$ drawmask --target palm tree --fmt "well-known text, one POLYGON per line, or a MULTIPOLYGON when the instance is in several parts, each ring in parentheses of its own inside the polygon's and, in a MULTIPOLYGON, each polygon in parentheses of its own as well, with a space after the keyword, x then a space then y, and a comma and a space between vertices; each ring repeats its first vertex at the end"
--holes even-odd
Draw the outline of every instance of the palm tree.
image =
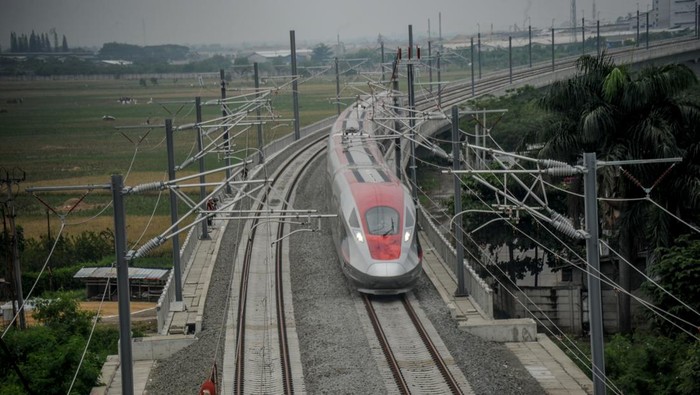
MULTIPOLYGON (((600 192, 610 197, 631 198, 650 196, 671 211, 680 212, 699 207, 700 177, 700 132, 700 104, 682 95, 685 89, 698 83, 694 73, 684 65, 673 64, 660 67, 648 67, 634 74, 626 66, 617 66, 606 56, 597 57, 585 56, 580 58, 577 65, 578 73, 573 79, 554 83, 539 104, 552 115, 542 127, 538 140, 546 142, 539 156, 574 162, 584 152, 595 152, 600 160, 649 159, 655 158, 684 157, 683 162, 664 174, 668 165, 642 165, 619 167, 603 167, 599 173, 600 192)), ((624 259, 633 263, 639 252, 667 244, 679 230, 665 215, 659 215, 659 210, 643 201, 627 201, 616 205, 608 204, 602 206, 608 223, 612 225, 619 250, 624 259)), ((627 293, 619 293, 619 327, 622 332, 630 331, 630 299, 627 293)), ((620 261, 618 265, 620 287, 629 292, 631 287, 630 266, 620 261)), ((575 220, 579 217, 580 210, 573 210, 575 220)))

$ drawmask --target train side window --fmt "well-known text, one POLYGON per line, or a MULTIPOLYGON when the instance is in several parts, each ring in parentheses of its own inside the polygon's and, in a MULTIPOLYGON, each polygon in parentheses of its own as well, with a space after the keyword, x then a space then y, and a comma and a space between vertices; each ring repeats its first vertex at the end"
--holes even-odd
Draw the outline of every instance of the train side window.
POLYGON ((399 213, 393 208, 385 206, 378 206, 370 209, 366 212, 365 216, 367 223, 369 233, 375 235, 394 235, 399 233, 399 213))

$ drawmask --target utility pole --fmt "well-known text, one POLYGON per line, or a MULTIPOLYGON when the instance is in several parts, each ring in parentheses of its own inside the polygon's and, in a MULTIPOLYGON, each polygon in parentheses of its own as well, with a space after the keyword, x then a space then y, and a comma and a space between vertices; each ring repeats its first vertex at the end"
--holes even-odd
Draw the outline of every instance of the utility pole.
POLYGON ((14 195, 12 191, 13 185, 17 185, 26 179, 26 173, 18 169, 13 170, 11 175, 9 171, 0 168, 0 178, 0 183, 6 190, 7 201, 3 202, 6 209, 6 214, 9 225, 10 236, 9 240, 11 245, 10 248, 12 260, 13 275, 13 287, 15 294, 15 298, 17 305, 17 313, 19 321, 19 329, 26 329, 25 314, 21 272, 19 257, 19 240, 15 222, 16 214, 16 209, 14 203, 14 195))
POLYGON ((470 48, 471 62, 470 60, 471 68, 471 90, 472 96, 475 96, 475 86, 474 65, 474 41, 473 37, 471 37, 470 44, 470 48))
POLYGON ((585 55, 585 18, 582 18, 581 33, 582 31, 582 55, 585 55))
MULTIPOLYGON (((126 231, 125 210, 123 198, 123 179, 121 175, 111 175, 111 186, 114 209, 115 245, 117 272, 118 306, 120 337, 120 358, 122 389, 122 395, 134 395, 132 344, 130 318, 130 291, 128 269, 128 262, 126 254, 126 231)), ((181 289, 179 300, 182 300, 181 289)))
POLYGON ((529 42, 528 47, 529 63, 529 67, 532 68, 532 32, 531 25, 529 25, 528 28, 528 32, 529 42))
POLYGON ((576 5, 576 0, 571 0, 571 19, 570 17, 571 25, 571 34, 572 34, 574 38, 574 43, 576 40, 576 31, 577 25, 576 27, 577 19, 577 15, 576 10, 577 12, 576 5))
MULTIPOLYGON (((206 204, 205 200, 206 196, 206 189, 205 185, 206 179, 204 174, 205 170, 205 157, 202 152, 203 150, 203 137, 202 128, 199 126, 202 121, 201 97, 197 96, 195 99, 196 114, 197 132, 197 146, 200 157, 199 160, 199 170, 200 174, 199 180, 200 184, 200 199, 203 207, 199 208, 206 208, 206 204)), ((200 239, 203 240, 209 239, 207 221, 201 221, 201 234, 200 239)))
POLYGON ((482 70, 481 49, 481 37, 480 32, 478 32, 477 37, 477 47, 478 67, 478 78, 481 79, 482 77, 482 70))
POLYGON ((413 42, 412 25, 408 25, 409 41, 408 55, 409 59, 407 67, 408 67, 408 86, 409 112, 409 126, 411 130, 411 138, 409 143, 411 155, 410 160, 412 189, 412 195, 414 203, 417 204, 418 200, 417 191, 416 163, 415 156, 415 140, 416 136, 415 127, 415 101, 414 78, 414 68, 412 56, 413 48, 413 42))
MULTIPOLYGON (((261 119, 261 112, 259 104, 256 109, 257 138, 258 142, 258 150, 259 164, 263 164, 265 161, 263 150, 263 135, 261 119)), ((254 61, 254 81, 256 92, 256 101, 259 97, 259 93, 258 93, 260 85, 259 78, 258 63, 254 61)))
POLYGON ((601 54, 600 43, 600 20, 597 20, 596 24, 597 36, 596 42, 597 48, 597 54, 599 58, 601 54))
POLYGON ((439 12, 439 48, 442 53, 443 46, 442 35, 442 23, 441 12, 439 12))
MULTIPOLYGON (((225 129, 223 136, 224 144, 224 157, 226 170, 225 171, 225 175, 227 180, 229 180, 231 176, 230 161, 230 147, 229 134, 228 129, 225 129)), ((226 83, 224 70, 220 69, 221 88, 222 112, 222 116, 225 117, 229 114, 228 113, 224 100, 226 99, 226 83)), ((230 186, 227 182, 226 189, 226 193, 231 195, 232 191, 230 186)))
POLYGON ((646 49, 649 49, 649 38, 650 40, 649 33, 649 12, 647 12, 646 15, 646 49))
POLYGON ((298 81, 297 62, 296 55, 295 32, 294 30, 290 30, 291 63, 292 73, 292 93, 293 103, 294 125, 294 139, 295 141, 300 139, 300 127, 299 110, 298 87, 298 81))
POLYGON ((552 26, 551 35, 551 43, 552 41, 551 50, 551 55, 552 61, 551 59, 552 67, 552 72, 556 71, 555 70, 555 48, 554 33, 554 29, 552 26))
POLYGON ((384 43, 382 40, 381 45, 381 74, 382 72, 381 80, 383 84, 385 80, 384 64, 385 62, 385 54, 384 43))
MULTIPOLYGON (((182 277, 180 257, 180 251, 179 238, 176 234, 172 239, 172 246, 173 264, 175 287, 175 298, 176 304, 182 305, 183 300, 182 291, 182 277)), ((172 181, 176 179, 175 170, 174 147, 174 143, 172 123, 172 119, 165 119, 166 140, 168 160, 168 172, 169 180, 172 181)), ((171 221, 173 225, 173 232, 175 235, 178 231, 177 221, 178 223, 177 202, 177 196, 173 190, 169 190, 171 221)), ((180 305, 180 308, 185 307, 180 305)))
POLYGON ((438 91, 438 109, 441 110, 442 98, 442 93, 441 72, 441 54, 439 50, 437 53, 437 60, 436 58, 437 65, 437 69, 438 91))
POLYGON ((640 12, 638 8, 637 11, 637 24, 636 39, 635 46, 638 47, 639 47, 640 35, 640 12))
POLYGON ((509 36, 509 83, 512 84, 513 82, 513 72, 512 53, 512 36, 509 36))
POLYGON ((428 41, 428 60, 429 80, 429 92, 432 93, 433 72, 432 67, 432 60, 431 45, 431 41, 428 41))
POLYGON ((584 165, 586 169, 584 176, 584 183, 586 236, 586 246, 588 266, 588 283, 589 317, 592 359, 592 378, 594 385, 594 394, 599 395, 605 394, 605 371, 603 337, 603 324, 600 276, 598 227, 599 225, 598 218, 596 172, 597 166, 595 153, 584 153, 584 165))
POLYGON ((430 19, 429 17, 427 21, 428 25, 428 42, 432 41, 431 40, 431 32, 430 19))
MULTIPOLYGON (((460 215, 460 220, 455 225, 456 271, 456 275, 458 279, 458 286, 455 292, 455 297, 463 297, 469 295, 465 289, 464 268, 464 251, 462 229, 463 219, 460 215)), ((461 170, 459 126, 459 111, 457 106, 452 106, 452 137, 453 159, 453 170, 457 171, 461 170)), ((454 182, 454 190, 455 196, 454 200, 455 214, 462 212, 461 199, 461 180, 459 176, 455 174, 453 178, 454 182)))
MULTIPOLYGON (((341 112, 340 103, 340 96, 339 98, 340 90, 340 85, 339 70, 338 57, 335 57, 334 60, 335 66, 336 88, 336 99, 337 115, 339 116, 341 112)), ((382 75, 382 79, 383 81, 383 77, 382 75)), ((382 61, 383 63, 383 58, 382 61)), ((383 66, 382 69, 383 71, 383 66)))
POLYGON ((392 83, 392 91, 394 110, 397 118, 394 122, 394 128, 396 135, 394 140, 395 154, 395 160, 396 176, 399 180, 402 179, 402 173, 401 136, 401 124, 398 119, 400 114, 399 105, 399 86, 398 67, 400 59, 400 47, 392 65, 392 75, 391 79, 392 83))

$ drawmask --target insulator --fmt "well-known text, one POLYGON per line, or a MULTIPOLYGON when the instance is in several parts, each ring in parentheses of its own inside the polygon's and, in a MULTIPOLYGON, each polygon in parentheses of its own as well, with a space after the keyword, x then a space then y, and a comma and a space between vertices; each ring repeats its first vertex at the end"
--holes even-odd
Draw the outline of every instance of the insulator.
POLYGON ((420 51, 420 47, 417 47, 416 51, 417 53, 417 59, 420 59, 421 57, 420 51))
POLYGON ((150 240, 137 250, 133 257, 138 258, 147 255, 151 251, 164 243, 165 239, 159 236, 158 236, 150 240))
POLYGON ((164 183, 161 181, 157 181, 159 182, 154 182, 138 185, 132 188, 129 192, 132 194, 151 191, 156 191, 164 189, 165 187, 164 183))
POLYGON ((191 157, 186 160, 179 166, 177 166, 176 165, 175 170, 178 171, 188 166, 195 161, 194 157, 191 157))
POLYGON ((578 238, 584 238, 586 237, 584 233, 574 228, 571 220, 564 216, 556 212, 551 212, 551 216, 552 220, 551 224, 558 230, 567 235, 571 237, 578 238))
POLYGON ((566 166, 568 167, 554 167, 548 168, 543 171, 547 174, 548 174, 556 176, 569 176, 573 175, 578 174, 578 170, 575 168, 571 166, 566 166))
POLYGON ((556 229, 568 236, 574 238, 583 238, 583 236, 578 230, 574 229, 570 223, 561 221, 554 220, 551 224, 556 229))
POLYGON ((538 160, 540 164, 546 167, 571 167, 568 163, 561 161, 549 159, 538 160))
POLYGON ((568 226, 573 226, 571 221, 566 217, 554 211, 551 211, 551 217, 552 221, 564 222, 568 224, 570 225, 568 226))

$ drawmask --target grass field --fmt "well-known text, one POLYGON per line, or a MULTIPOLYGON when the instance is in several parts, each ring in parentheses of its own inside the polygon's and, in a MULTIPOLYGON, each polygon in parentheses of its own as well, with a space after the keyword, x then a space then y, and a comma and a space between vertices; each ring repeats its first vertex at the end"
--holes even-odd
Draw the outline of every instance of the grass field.
MULTIPOLYGON (((26 180, 20 184, 15 202, 17 209, 17 224, 24 228, 26 237, 37 238, 48 231, 49 226, 54 237, 61 223, 58 216, 51 213, 47 224, 47 208, 23 189, 32 186, 108 184, 112 173, 126 175, 126 186, 167 179, 167 157, 164 126, 164 120, 169 117, 176 126, 195 122, 194 97, 200 96, 203 102, 220 98, 219 83, 202 86, 191 81, 161 79, 156 85, 141 86, 138 80, 118 80, 98 81, 36 81, 16 82, 0 81, 0 155, 0 167, 10 170, 18 167, 26 172, 26 180), (120 104, 120 96, 135 99, 133 104, 120 104), (113 116, 115 121, 103 121, 103 115, 113 116), (124 126, 142 126, 138 128, 117 130, 124 126), (22 103, 8 103, 16 98, 22 98, 22 103)), ((130 242, 135 241, 145 230, 144 241, 162 232, 170 222, 167 192, 158 199, 158 192, 129 196, 125 200, 127 212, 127 236, 130 242), (146 224, 155 208, 156 217, 146 230, 146 224)), ((94 189, 66 219, 66 234, 76 234, 86 230, 99 231, 113 227, 109 191, 94 189)), ((335 107, 328 99, 335 96, 335 83, 327 79, 307 81, 299 86, 301 126, 335 114, 335 107)), ((290 86, 274 91, 271 96, 271 104, 282 121, 264 126, 265 143, 292 131, 292 95, 290 86)), ((84 192, 53 192, 37 194, 60 214, 65 214, 82 196, 84 192)), ((192 130, 175 132, 175 163, 182 163, 194 149, 196 133, 192 130)), ((237 149, 257 145, 255 128, 250 128, 249 136, 243 135, 235 143, 237 149)), ((252 80, 230 82, 227 97, 235 96, 239 90, 252 87, 252 80)), ((217 105, 203 106, 204 121, 220 116, 221 108, 217 105)), ((207 170, 223 166, 223 159, 212 153, 206 160, 207 170)), ((178 172, 178 177, 196 172, 196 164, 178 172)), ((160 251, 168 253, 169 247, 162 246, 160 251)))
MULTIPOLYGON (((200 96, 203 102, 220 99, 219 81, 208 80, 203 86, 196 81, 161 78, 155 86, 149 81, 145 88, 137 80, 61 81, 0 81, 0 131, 0 167, 7 169, 20 168, 26 172, 26 180, 20 184, 16 198, 17 223, 24 228, 26 237, 36 238, 47 233, 49 226, 54 237, 60 225, 59 217, 51 213, 47 216, 47 208, 23 189, 32 186, 107 184, 112 173, 126 175, 125 184, 131 185, 167 179, 167 157, 164 126, 164 119, 171 118, 175 127, 195 122, 194 97, 200 96), (121 96, 135 99, 133 104, 120 104, 121 96), (113 116, 115 121, 103 121, 103 115, 113 116), (22 98, 22 103, 8 103, 17 98, 22 98), (137 126, 141 128, 116 129, 117 127, 137 126)), ((162 232, 170 222, 168 196, 152 192, 144 195, 131 195, 126 198, 127 222, 127 237, 131 243, 144 233, 144 241, 162 232), (156 216, 149 227, 145 227, 154 209, 156 216)), ((300 122, 303 126, 335 114, 335 75, 327 73, 299 83, 300 122)), ((98 232, 112 227, 111 196, 107 190, 93 190, 66 219, 66 234, 75 234, 87 230, 98 232)), ((267 79, 261 89, 271 89, 270 103, 279 121, 266 124, 263 129, 266 143, 293 131, 291 85, 283 80, 267 79)), ((52 192, 38 195, 60 214, 65 214, 81 196, 82 192, 52 192)), ((180 165, 195 147, 195 133, 192 129, 175 132, 175 163, 180 165)), ((348 98, 368 91, 367 80, 360 76, 341 78, 341 97, 348 98)), ((252 79, 231 81, 227 87, 227 98, 253 87, 252 79)), ((237 149, 257 145, 255 127, 234 142, 237 149)), ((221 108, 216 104, 203 106, 203 120, 209 120, 220 116, 221 108)), ((465 70, 444 70, 443 81, 465 79, 465 70)), ((206 158, 207 170, 223 166, 223 158, 213 153, 206 158)), ((178 176, 195 173, 195 165, 178 172, 178 176)), ((428 75, 424 72, 417 82, 426 82, 428 75)), ((348 106, 352 99, 343 99, 342 107, 348 106)), ((167 253, 170 247, 162 246, 158 251, 167 253)), ((186 210, 180 204, 180 213, 186 210)))

